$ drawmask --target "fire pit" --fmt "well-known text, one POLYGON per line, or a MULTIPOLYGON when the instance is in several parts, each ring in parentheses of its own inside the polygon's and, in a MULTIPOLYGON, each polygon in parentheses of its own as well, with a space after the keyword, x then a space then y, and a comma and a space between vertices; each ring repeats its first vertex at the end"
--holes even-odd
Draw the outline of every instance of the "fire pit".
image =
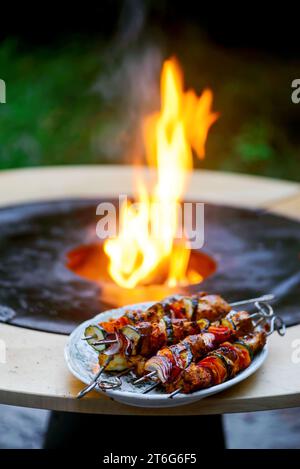
MULTIPOLYGON (((91 242, 89 228, 95 221, 95 203, 118 190, 129 192, 132 168, 105 167, 99 168, 81 167, 17 171, 2 173, 0 189, 1 211, 1 305, 7 316, 7 323, 0 323, 0 339, 6 346, 7 362, 1 364, 0 399, 2 403, 77 412, 150 415, 157 414, 191 415, 268 409, 299 406, 299 363, 291 360, 292 346, 299 338, 299 326, 289 327, 285 338, 271 337, 269 356, 261 372, 224 394, 206 399, 204 406, 200 403, 172 409, 135 409, 118 404, 93 392, 80 402, 74 398, 82 387, 81 383, 70 376, 65 366, 63 351, 67 337, 61 334, 40 332, 34 329, 62 332, 70 330, 75 324, 99 311, 99 302, 91 301, 94 294, 102 292, 98 284, 80 278, 66 267, 67 253, 81 244, 91 242), (72 238, 61 236, 61 227, 68 227, 68 234, 73 233, 72 238), (39 256, 32 256, 35 246, 39 246, 39 256), (51 280, 48 287, 42 291, 40 286, 51 280), (22 277, 28 284, 21 285, 22 277)), ((279 303, 274 305, 278 313, 290 318, 290 324, 299 318, 297 279, 298 246, 296 235, 300 225, 295 221, 265 213, 266 206, 295 218, 299 215, 300 185, 264 179, 203 171, 195 173, 187 195, 188 200, 206 201, 207 224, 205 251, 217 261, 216 271, 201 284, 201 288, 216 289, 223 294, 230 293, 229 300, 239 300, 254 291, 266 293, 267 286, 264 282, 270 277, 270 286, 281 294, 279 303), (267 256, 260 257, 267 243, 273 247, 267 256), (224 243, 225 236, 235 242, 235 256, 231 251, 233 244, 224 243), (247 231, 253 230, 252 243, 248 242, 247 231), (256 267, 260 268, 261 276, 254 275, 256 267), (287 248, 290 255, 282 256, 287 248), (243 262, 237 263, 241 256, 243 262)))
MULTIPOLYGON (((134 167, 135 177, 128 183, 130 174, 126 168, 102 169, 89 177, 82 168, 72 171, 62 170, 63 177, 54 171, 54 179, 45 181, 42 171, 22 172, 19 184, 15 173, 2 178, 1 191, 10 193, 12 187, 27 187, 27 196, 22 204, 12 205, 13 197, 6 197, 7 205, 0 209, 0 319, 3 323, 2 358, 7 343, 9 358, 14 354, 14 359, 6 364, 2 379, 4 402, 13 403, 25 394, 26 405, 49 406, 64 410, 64 401, 77 394, 79 382, 71 390, 62 367, 64 337, 58 335, 68 333, 79 323, 114 305, 157 299, 176 292, 190 293, 201 290, 219 293, 231 302, 270 293, 276 294, 278 312, 289 325, 300 322, 299 302, 300 264, 300 223, 257 208, 257 205, 297 194, 300 190, 298 184, 272 183, 262 180, 211 174, 197 173, 192 173, 194 153, 202 160, 208 131, 219 115, 212 111, 212 91, 206 90, 198 97, 193 90, 184 91, 182 76, 175 60, 165 61, 162 71, 160 112, 147 116, 142 125, 143 147, 148 163, 156 171, 148 171, 151 180, 146 179, 141 165, 134 167), (117 233, 99 242, 95 232, 99 224, 97 216, 99 203, 109 204, 114 214, 121 194, 134 196, 121 204, 118 213, 119 225, 117 233), (195 204, 205 203, 205 233, 198 238, 205 241, 194 246, 187 227, 196 226, 196 236, 203 227, 194 212, 181 212, 186 200, 195 204), (38 396, 48 395, 52 404, 38 403, 38 396), (242 208, 243 197, 248 203, 242 208), (255 208, 249 209, 249 199, 255 208)), ((282 356, 276 357, 274 369, 290 371, 284 364, 290 358, 280 344, 282 356)), ((253 392, 258 404, 271 391, 256 385, 253 392)), ((280 398, 288 394, 286 388, 276 390, 272 385, 272 393, 279 396, 276 405, 280 405, 280 398)), ((71 410, 89 410, 88 404, 75 404, 71 398, 71 410)), ((298 384, 294 374, 288 378, 292 393, 298 384)), ((102 405, 102 398, 95 411, 110 412, 110 408, 102 405)), ((244 411, 252 401, 246 394, 244 411)), ((274 382, 274 377, 269 375, 267 383, 274 382)))

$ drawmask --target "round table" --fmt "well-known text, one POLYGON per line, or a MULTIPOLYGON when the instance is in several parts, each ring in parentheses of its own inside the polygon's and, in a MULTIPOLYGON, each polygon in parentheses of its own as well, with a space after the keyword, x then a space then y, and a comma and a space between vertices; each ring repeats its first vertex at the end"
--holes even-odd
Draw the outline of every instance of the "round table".
MULTIPOLYGON (((194 415, 253 411, 300 406, 300 362, 297 358, 296 349, 300 347, 300 325, 288 328, 286 336, 282 338, 275 334, 269 339, 269 355, 263 366, 256 374, 227 391, 186 406, 164 409, 147 409, 131 407, 120 404, 97 392, 93 392, 81 400, 75 399, 76 395, 83 385, 70 374, 64 360, 64 347, 68 336, 36 331, 4 324, 0 324, 0 346, 5 345, 6 355, 4 363, 0 363, 0 403, 21 406, 64 411, 107 414, 132 415, 194 415)), ((120 193, 132 195, 133 168, 128 166, 70 166, 64 167, 39 168, 9 171, 1 171, 0 176, 0 206, 31 201, 51 200, 63 198, 107 196, 120 193)), ((296 219, 300 220, 300 184, 257 177, 201 170, 193 172, 187 193, 186 199, 245 207, 262 208, 296 219)))

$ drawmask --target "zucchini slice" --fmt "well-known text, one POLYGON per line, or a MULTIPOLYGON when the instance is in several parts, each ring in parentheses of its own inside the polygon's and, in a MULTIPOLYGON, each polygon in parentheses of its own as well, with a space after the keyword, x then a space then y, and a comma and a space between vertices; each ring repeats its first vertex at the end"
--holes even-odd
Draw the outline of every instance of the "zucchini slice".
POLYGON ((105 366, 105 371, 109 372, 116 371, 122 371, 130 367, 130 361, 128 360, 122 355, 118 353, 113 356, 111 360, 107 364, 107 356, 104 351, 104 353, 99 355, 99 365, 101 366, 105 366))
POLYGON ((97 325, 91 325, 86 328, 84 333, 85 337, 92 337, 87 340, 88 344, 94 348, 97 352, 101 352, 105 350, 106 346, 105 344, 93 345, 94 343, 105 339, 106 337, 106 332, 104 329, 97 325))

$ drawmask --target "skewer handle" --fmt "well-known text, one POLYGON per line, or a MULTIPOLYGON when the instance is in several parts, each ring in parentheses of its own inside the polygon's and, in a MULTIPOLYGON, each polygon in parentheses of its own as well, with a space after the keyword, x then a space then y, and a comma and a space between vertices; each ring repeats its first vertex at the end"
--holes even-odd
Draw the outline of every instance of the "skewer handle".
POLYGON ((284 322, 281 317, 277 316, 273 316, 271 320, 270 329, 270 330, 267 334, 267 336, 271 335, 272 333, 276 331, 280 336, 284 336, 286 332, 286 326, 284 322))
POLYGON ((97 382, 105 367, 101 367, 97 374, 95 376, 92 382, 88 385, 83 388, 77 395, 77 399, 79 399, 83 397, 97 386, 97 382))
POLYGON ((105 392, 107 390, 116 389, 121 387, 122 386, 122 382, 120 378, 116 376, 114 378, 113 376, 113 381, 108 380, 104 380, 100 381, 97 383, 99 388, 100 389, 105 392))

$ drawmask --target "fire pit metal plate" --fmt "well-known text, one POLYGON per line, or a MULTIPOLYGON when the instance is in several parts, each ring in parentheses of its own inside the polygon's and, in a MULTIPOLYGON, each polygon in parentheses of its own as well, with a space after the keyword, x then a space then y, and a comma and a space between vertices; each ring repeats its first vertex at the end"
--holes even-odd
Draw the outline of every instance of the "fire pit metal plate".
MULTIPOLYGON (((80 278, 65 267, 66 254, 77 246, 95 241, 96 207, 102 200, 88 199, 71 199, 6 207, 0 209, 0 321, 29 328, 60 333, 70 333, 75 326, 109 307, 101 301, 101 287, 95 283, 80 278)), ((204 250, 214 258, 218 265, 216 273, 202 283, 200 288, 208 291, 221 293, 229 302, 272 292, 277 295, 276 310, 290 325, 300 323, 300 223, 286 218, 259 211, 205 204, 205 241, 204 250)))

